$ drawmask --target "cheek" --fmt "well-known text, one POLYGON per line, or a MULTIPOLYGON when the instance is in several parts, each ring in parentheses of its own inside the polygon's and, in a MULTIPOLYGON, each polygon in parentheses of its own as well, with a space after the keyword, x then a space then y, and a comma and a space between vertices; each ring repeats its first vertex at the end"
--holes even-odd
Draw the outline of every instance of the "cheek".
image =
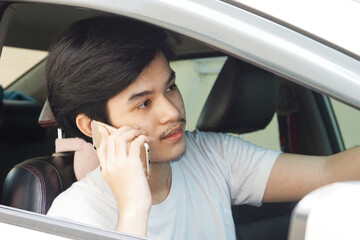
POLYGON ((154 116, 151 114, 147 114, 144 116, 136 116, 136 120, 135 117, 134 117, 130 123, 131 125, 129 126, 136 126, 145 131, 146 131, 147 135, 151 136, 152 137, 156 137, 156 122, 154 116))
POLYGON ((155 137, 154 134, 154 127, 152 123, 153 123, 153 120, 144 118, 138 125, 139 127, 147 132, 147 134, 153 137, 155 137))
POLYGON ((129 126, 138 127, 146 131, 147 131, 148 126, 146 125, 148 124, 145 118, 137 116, 132 116, 132 114, 127 114, 126 118, 124 113, 120 119, 120 117, 112 121, 113 125, 118 128, 125 126, 129 126))
POLYGON ((181 117, 185 117, 185 108, 183 99, 181 94, 179 90, 178 90, 176 94, 174 94, 173 101, 173 103, 181 114, 181 117))

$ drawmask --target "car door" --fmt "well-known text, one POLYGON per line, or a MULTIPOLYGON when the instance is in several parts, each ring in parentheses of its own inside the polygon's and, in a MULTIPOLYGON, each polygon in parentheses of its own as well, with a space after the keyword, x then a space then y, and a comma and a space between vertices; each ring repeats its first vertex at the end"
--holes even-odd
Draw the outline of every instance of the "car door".
MULTIPOLYGON (((131 4, 126 1, 108 2, 90 1, 69 1, 65 3, 70 6, 62 6, 63 1, 41 1, 45 4, 26 1, 25 7, 9 7, 10 2, 0 2, 0 10, 7 13, 1 18, 0 39, 2 43, 11 42, 15 45, 25 47, 31 45, 36 48, 40 49, 49 44, 51 38, 45 37, 38 31, 45 21, 40 16, 53 15, 53 19, 62 19, 69 24, 76 19, 82 18, 102 13, 111 13, 146 21, 160 26, 179 34, 174 37, 175 42, 182 42, 180 35, 186 35, 188 40, 195 39, 195 42, 190 41, 197 50, 193 52, 183 51, 182 59, 209 56, 222 56, 229 55, 237 57, 276 74, 279 78, 278 85, 280 96, 277 116, 280 133, 275 136, 271 136, 271 141, 279 141, 283 151, 288 152, 319 155, 335 153, 344 149, 340 133, 327 97, 321 94, 326 94, 355 107, 360 107, 360 98, 358 94, 360 89, 358 80, 360 65, 358 58, 306 35, 301 31, 297 31, 287 25, 266 16, 233 1, 175 1, 171 2, 147 1, 138 1, 131 4), (39 26, 25 27, 21 31, 17 30, 18 36, 14 39, 16 35, 10 28, 5 39, 5 33, 11 22, 10 17, 17 14, 29 14, 29 18, 37 16, 39 26), (69 11, 61 12, 62 7, 69 11), (199 42, 203 44, 194 44, 199 42)), ((75 236, 86 239, 86 233, 90 232, 94 236, 127 238, 127 236, 69 223, 49 219, 45 217, 8 208, 2 206, 0 210, 4 213, 0 219, 5 223, 52 233, 68 237, 75 236)), ((54 36, 63 26, 47 30, 46 35, 54 36)))

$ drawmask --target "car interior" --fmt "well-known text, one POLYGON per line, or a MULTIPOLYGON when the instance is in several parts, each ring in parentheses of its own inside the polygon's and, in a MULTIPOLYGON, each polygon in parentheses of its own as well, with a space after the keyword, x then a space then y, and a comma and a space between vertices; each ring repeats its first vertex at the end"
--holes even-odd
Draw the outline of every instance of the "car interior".
MULTIPOLYGON (((198 119, 197 128, 203 131, 221 132, 240 135, 265 129, 275 114, 279 129, 279 139, 271 139, 280 143, 283 152, 313 155, 329 155, 345 149, 338 137, 339 131, 333 120, 333 113, 327 96, 315 92, 259 67, 213 48, 205 43, 201 43, 169 30, 170 41, 175 45, 177 59, 205 58, 211 56, 226 56, 227 60, 218 75, 198 119)), ((3 90, 18 92, 33 99, 2 99, 0 105, 0 190, 1 204, 42 214, 46 214, 54 198, 76 181, 73 169, 73 152, 55 153, 55 138, 70 137, 61 132, 46 102, 46 87, 44 73, 46 58, 3 90)), ((10 21, 4 43, 5 46, 44 50, 48 49, 53 38, 77 20, 107 13, 87 9, 38 3, 28 4, 0 2, 0 17, 7 9, 13 11, 11 19, 2 17, 1 21, 10 21)), ((233 213, 238 239, 287 239, 290 217, 292 211, 296 203, 267 203, 259 207, 247 206, 233 206, 233 213)))

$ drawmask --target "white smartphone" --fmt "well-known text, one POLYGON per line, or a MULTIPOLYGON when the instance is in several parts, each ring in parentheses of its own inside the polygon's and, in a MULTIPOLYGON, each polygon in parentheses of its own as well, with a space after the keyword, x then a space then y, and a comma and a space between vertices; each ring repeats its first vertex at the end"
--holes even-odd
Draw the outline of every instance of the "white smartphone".
MULTIPOLYGON (((93 145, 95 150, 97 150, 100 146, 100 145, 102 138, 99 130, 99 126, 102 126, 106 128, 109 134, 112 134, 116 129, 116 128, 104 123, 97 121, 93 120, 91 121, 92 135, 93 145)), ((144 167, 144 171, 147 178, 149 178, 151 174, 151 169, 150 164, 151 166, 150 155, 150 148, 148 143, 144 143, 143 147, 141 148, 141 152, 140 156, 144 167)))

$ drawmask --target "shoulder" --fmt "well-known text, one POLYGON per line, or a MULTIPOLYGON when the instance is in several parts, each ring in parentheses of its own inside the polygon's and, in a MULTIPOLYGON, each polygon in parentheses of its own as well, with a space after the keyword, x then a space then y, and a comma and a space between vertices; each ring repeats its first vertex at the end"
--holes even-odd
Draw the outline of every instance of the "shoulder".
POLYGON ((230 147, 231 140, 237 142, 236 148, 241 148, 242 140, 241 138, 235 138, 232 140, 233 137, 227 134, 222 133, 208 132, 204 132, 197 130, 192 131, 194 132, 186 132, 186 149, 185 158, 193 165, 197 162, 202 165, 207 163, 214 167, 219 168, 226 168, 227 161, 232 154, 231 153, 232 151, 230 147))
POLYGON ((186 140, 191 143, 212 142, 210 141, 222 141, 228 137, 228 135, 223 133, 211 132, 204 132, 197 129, 193 130, 195 131, 186 131, 185 136, 186 136, 186 140))
POLYGON ((186 139, 189 147, 190 146, 203 146, 211 146, 212 148, 217 150, 231 147, 234 143, 237 147, 244 145, 252 144, 243 140, 240 136, 236 136, 229 134, 214 132, 206 132, 200 131, 197 129, 191 132, 189 131, 186 132, 186 139))
POLYGON ((59 195, 52 204, 47 214, 49 216, 65 220, 82 223, 94 226, 113 230, 116 226, 111 223, 113 221, 117 222, 117 206, 116 201, 111 192, 108 192, 108 186, 101 181, 104 181, 98 168, 89 173, 81 180, 75 183, 68 189, 59 195))
POLYGON ((195 153, 199 154, 204 155, 211 159, 219 159, 223 161, 228 161, 232 164, 239 163, 243 163, 247 162, 248 164, 255 163, 259 160, 266 159, 276 159, 280 152, 269 149, 264 148, 257 145, 244 140, 239 136, 235 135, 220 133, 208 132, 203 132, 198 130, 194 130, 196 131, 186 133, 187 146, 187 150, 191 153, 195 153))

